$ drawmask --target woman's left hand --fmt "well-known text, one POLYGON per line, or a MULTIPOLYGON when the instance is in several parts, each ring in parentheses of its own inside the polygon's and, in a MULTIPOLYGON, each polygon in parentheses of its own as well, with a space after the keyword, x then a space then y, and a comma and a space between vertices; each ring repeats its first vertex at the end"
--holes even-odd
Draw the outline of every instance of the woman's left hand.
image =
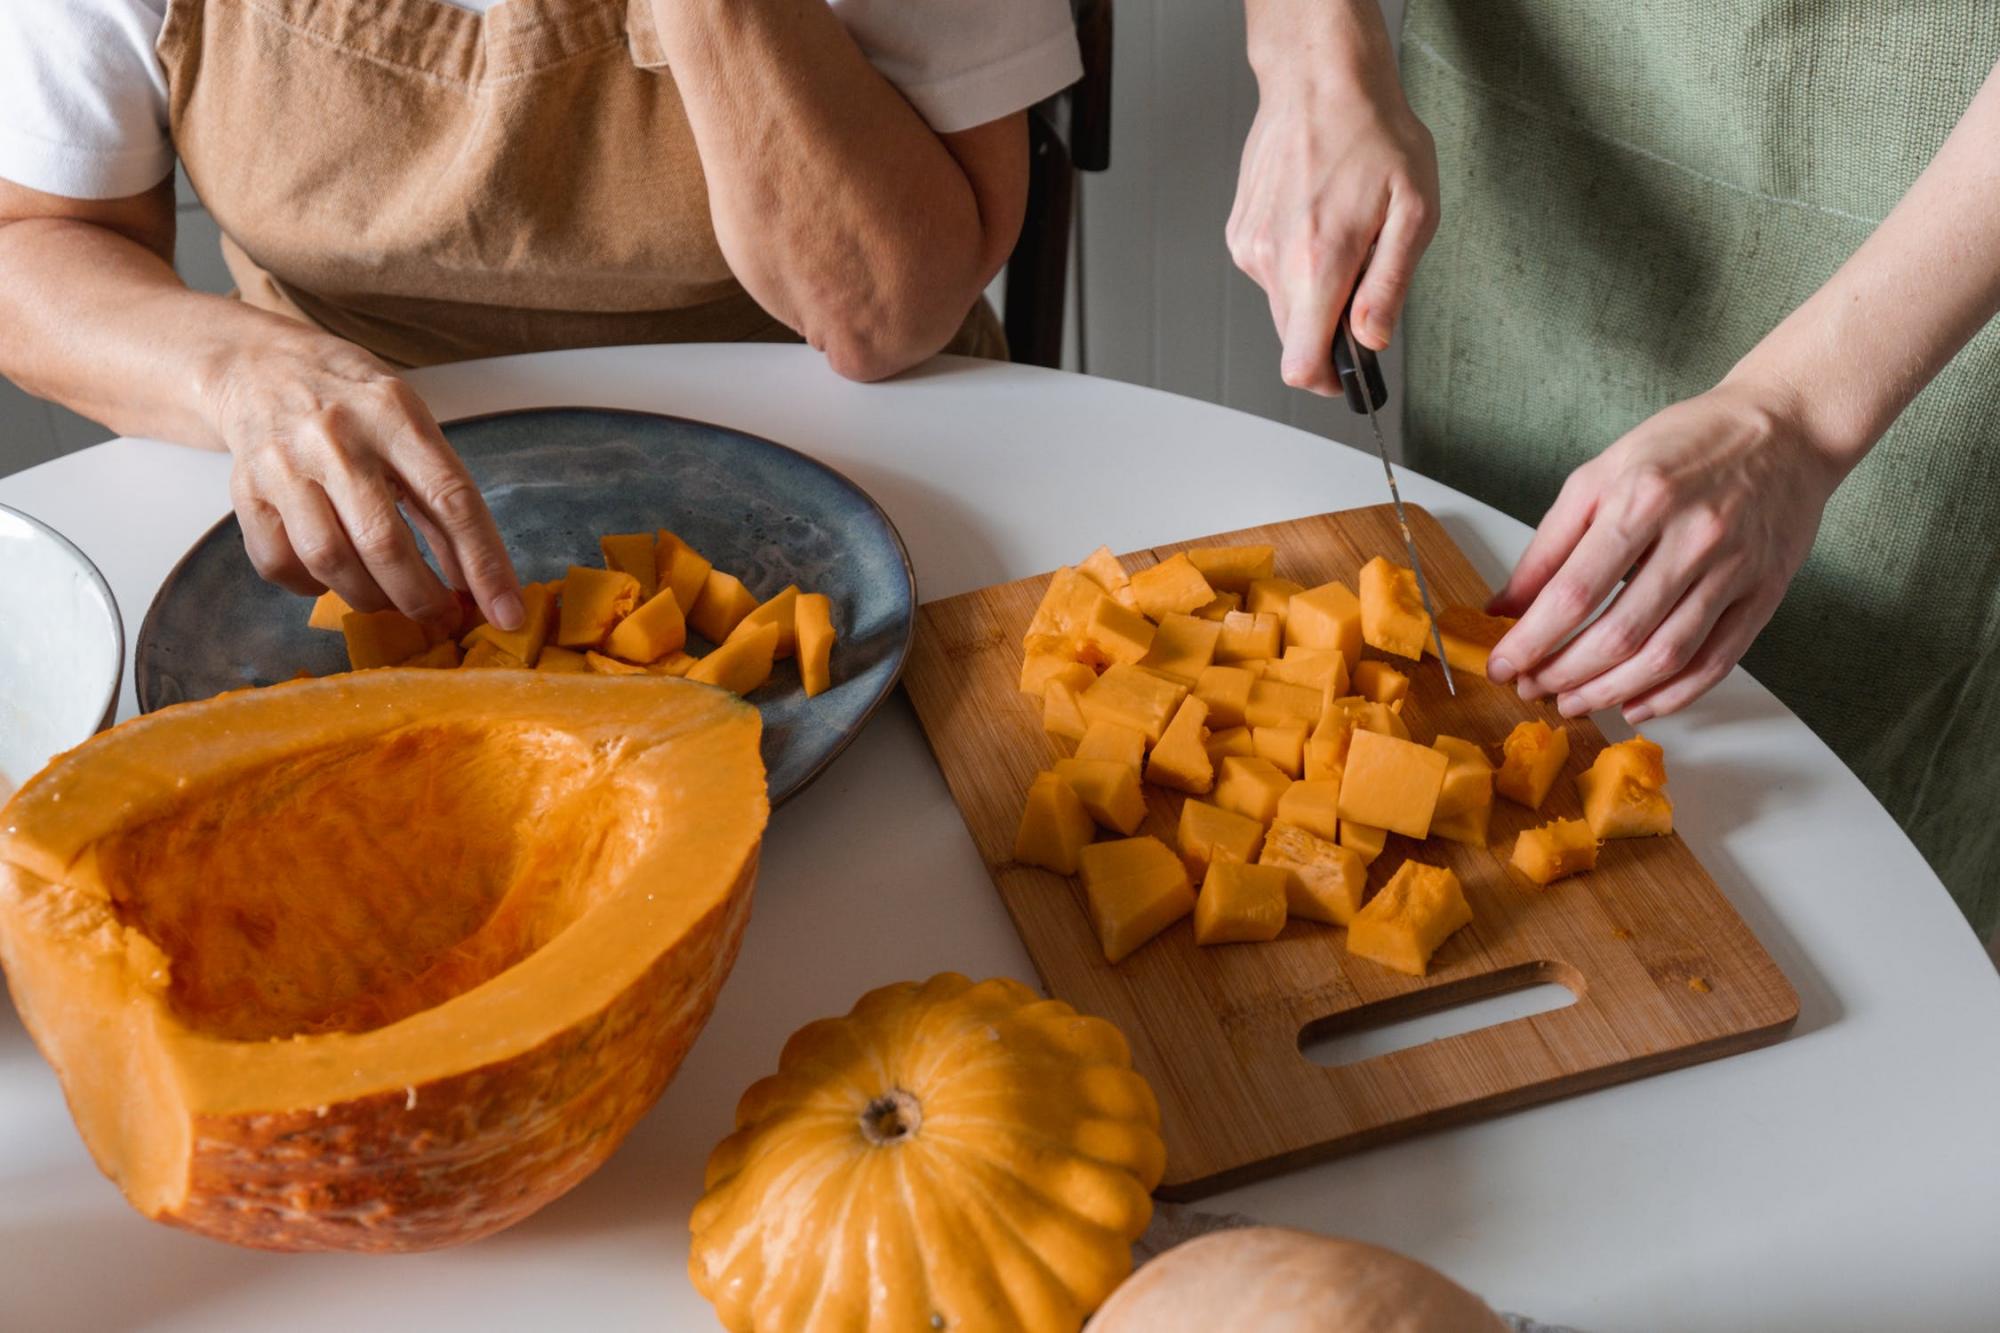
POLYGON ((1499 684, 1514 680, 1523 699, 1553 696, 1566 717, 1620 705, 1632 725, 1686 707, 1722 679, 1768 622, 1812 546, 1825 505, 1845 470, 1811 442, 1777 394, 1735 379, 1658 413, 1571 474, 1491 611, 1521 619, 1490 653, 1488 677, 1499 684), (1595 621, 1585 624, 1622 578, 1625 582, 1595 621))

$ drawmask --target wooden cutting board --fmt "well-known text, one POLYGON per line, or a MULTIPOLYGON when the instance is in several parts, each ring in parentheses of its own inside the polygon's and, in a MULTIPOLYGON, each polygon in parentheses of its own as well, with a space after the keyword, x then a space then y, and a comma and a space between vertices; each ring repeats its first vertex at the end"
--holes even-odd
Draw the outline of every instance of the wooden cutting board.
MULTIPOLYGON (((1377 888, 1408 854, 1453 868, 1464 886, 1475 920, 1443 945, 1425 979, 1407 977, 1346 953, 1343 929, 1295 921, 1272 943, 1199 948, 1185 919, 1116 966, 1106 964, 1089 922, 1080 882, 1010 859, 1028 780, 1071 747, 1041 731, 1039 702, 1017 692, 1021 636, 1047 582, 1044 575, 923 605, 905 682, 953 795, 1048 992, 1121 1027, 1161 1102, 1169 1158, 1161 1195, 1190 1199, 1305 1162, 1436 1127, 1775 1042, 1797 1019, 1797 995, 1679 836, 1610 842, 1594 871, 1536 891, 1504 864, 1520 828, 1581 813, 1573 781, 1607 742, 1596 727, 1520 701, 1512 691, 1461 673, 1457 699, 1447 694, 1436 660, 1396 664, 1414 677, 1404 716, 1419 743, 1442 732, 1494 747, 1518 721, 1534 715, 1569 727, 1573 756, 1540 814, 1497 800, 1489 848, 1392 838, 1369 876, 1377 888), (1569 1006, 1331 1068, 1303 1056, 1301 1042, 1427 1013, 1543 981, 1559 982, 1577 997, 1569 1006)), ((1392 511, 1384 505, 1196 539, 1124 557, 1134 571, 1188 546, 1269 543, 1277 548, 1277 573, 1309 586, 1337 577, 1352 585, 1367 558, 1405 559, 1392 511)), ((1488 589, 1432 516, 1412 507, 1412 525, 1437 604, 1483 604, 1488 589)), ((1174 845, 1181 796, 1149 785, 1147 831, 1174 845)))

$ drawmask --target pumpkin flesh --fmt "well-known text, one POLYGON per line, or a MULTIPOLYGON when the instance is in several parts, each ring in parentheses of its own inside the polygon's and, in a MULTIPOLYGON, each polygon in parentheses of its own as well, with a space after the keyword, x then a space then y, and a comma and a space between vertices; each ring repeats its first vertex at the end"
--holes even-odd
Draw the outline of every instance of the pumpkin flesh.
POLYGON ((466 679, 446 672, 385 671, 246 692, 138 718, 59 759, 10 803, 0 824, 0 957, 25 1023, 58 1072, 87 1146, 142 1213, 241 1243, 277 1248, 419 1249, 469 1239, 517 1221, 594 1170, 657 1095, 703 1024, 740 939, 766 809, 755 710, 714 691, 660 677, 650 688, 586 675, 524 673, 466 679))

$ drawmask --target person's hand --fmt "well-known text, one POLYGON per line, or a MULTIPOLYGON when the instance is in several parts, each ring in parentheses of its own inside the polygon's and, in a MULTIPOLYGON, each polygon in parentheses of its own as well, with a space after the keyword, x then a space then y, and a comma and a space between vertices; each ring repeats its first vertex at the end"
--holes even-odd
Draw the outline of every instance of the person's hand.
POLYGON ((429 626, 452 630, 461 616, 455 589, 469 590, 488 619, 503 629, 518 627, 524 617, 517 579, 496 525, 476 486, 417 394, 378 359, 350 343, 309 330, 271 338, 235 355, 216 373, 204 402, 211 430, 233 455, 230 494, 251 560, 263 578, 301 594, 315 594, 329 587, 360 612, 395 608, 429 626), (422 533, 443 572, 443 582, 424 560, 409 525, 422 533))
POLYGON ((1552 696, 1567 717, 1620 705, 1631 725, 1686 707, 1722 679, 1768 622, 1813 544, 1822 512, 1845 470, 1807 438, 1774 394, 1727 380, 1719 388, 1661 411, 1572 473, 1504 588, 1488 610, 1521 619, 1492 650, 1487 677, 1500 684, 1514 679, 1522 699, 1552 696), (1584 624, 1622 579, 1626 581, 1595 621, 1584 624))
POLYGON ((1341 391, 1330 353, 1341 312, 1354 291, 1352 323, 1357 340, 1379 352, 1390 340, 1418 261, 1435 231, 1439 215, 1437 164, 1431 137, 1404 100, 1375 0, 1365 0, 1368 14, 1358 17, 1322 0, 1306 5, 1267 5, 1252 12, 1254 61, 1261 98, 1242 156, 1237 193, 1225 235, 1235 264, 1264 288, 1283 347, 1281 373, 1286 384, 1330 396, 1341 391))

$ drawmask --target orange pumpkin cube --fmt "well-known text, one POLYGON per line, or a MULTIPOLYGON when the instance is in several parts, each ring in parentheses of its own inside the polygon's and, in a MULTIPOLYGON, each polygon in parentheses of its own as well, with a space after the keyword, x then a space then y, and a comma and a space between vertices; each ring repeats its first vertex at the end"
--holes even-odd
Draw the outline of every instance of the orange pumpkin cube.
POLYGON ((1628 740, 1607 746, 1599 754, 1588 771, 1608 777, 1628 777, 1642 786, 1662 791, 1668 783, 1662 747, 1642 735, 1636 735, 1628 740))
POLYGON ((659 576, 656 561, 656 538, 654 532, 607 535, 600 537, 600 548, 606 568, 630 574, 639 585, 639 600, 642 604, 651 599, 659 590, 659 576))
POLYGON ((1348 687, 1348 669, 1346 661, 1339 650, 1292 645, 1285 648, 1282 658, 1273 660, 1267 664, 1263 678, 1310 688, 1323 697, 1344 695, 1348 687))
POLYGON ((1081 851, 1094 837, 1096 827, 1077 794, 1057 773, 1044 771, 1031 781, 1013 852, 1014 860, 1068 875, 1077 873, 1081 851))
POLYGON ((488 640, 478 638, 465 649, 459 664, 459 669, 522 669, 528 665, 488 640))
POLYGON ((802 688, 807 697, 814 697, 830 688, 830 656, 837 637, 832 621, 830 599, 826 594, 806 593, 797 597, 795 633, 802 688))
POLYGON ((1157 743, 1188 690, 1182 685, 1133 665, 1114 664, 1078 695, 1084 722, 1107 720, 1131 727, 1145 735, 1149 743, 1157 743))
POLYGON ((683 614, 670 588, 656 594, 618 622, 604 642, 607 654, 635 664, 650 663, 682 648, 686 641, 686 628, 683 614))
POLYGON ((1233 861, 1221 861, 1210 864, 1197 899, 1194 914, 1194 932, 1197 945, 1269 941, 1282 932, 1286 918, 1286 871, 1279 867, 1233 861))
POLYGON ((1598 853, 1598 842, 1591 829, 1582 819, 1559 819, 1541 827, 1522 831, 1518 836, 1510 863, 1534 884, 1546 885, 1557 879, 1594 867, 1598 853))
POLYGON ((1390 705, 1407 696, 1410 688, 1410 677, 1384 662, 1370 659, 1356 664, 1352 674, 1352 684, 1356 693, 1373 702, 1390 705))
POLYGON ((557 599, 562 585, 561 581, 528 583, 520 589, 524 609, 523 622, 515 631, 505 631, 489 623, 474 626, 462 641, 469 648, 474 639, 483 638, 529 667, 537 665, 546 645, 551 624, 556 618, 557 599))
POLYGON ((624 662, 593 650, 585 650, 582 654, 587 670, 598 674, 626 676, 648 674, 645 667, 624 662))
POLYGON ((392 608, 377 612, 348 612, 342 619, 341 626, 351 670, 363 670, 397 665, 425 651, 430 645, 429 636, 421 624, 392 608))
POLYGON ((1567 731, 1539 720, 1519 722, 1502 744, 1502 762, 1494 780, 1495 792, 1532 810, 1539 809, 1571 752, 1567 731))
POLYGON ((1183 552, 1130 576, 1129 584, 1137 609, 1147 617, 1156 621, 1171 613, 1189 613, 1213 600, 1216 592, 1183 552))
POLYGON ((1208 707, 1211 720, 1221 726, 1232 727, 1243 725, 1252 686, 1256 679, 1251 672, 1235 666, 1209 666, 1198 673, 1193 689, 1195 697, 1201 698, 1208 707))
POLYGON ((534 669, 540 671, 562 673, 585 673, 591 670, 584 653, 554 645, 546 645, 538 656, 534 669))
POLYGON ((1475 846, 1486 846, 1493 801, 1493 767, 1483 751, 1476 745, 1458 738, 1440 735, 1435 740, 1432 747, 1447 757, 1448 765, 1431 826, 1431 835, 1475 846))
POLYGON ((1080 871, 1094 927, 1107 961, 1114 965, 1195 909, 1196 899, 1184 865, 1175 853, 1155 837, 1146 836, 1089 844, 1079 853, 1080 871))
POLYGON ((1366 894, 1366 864, 1357 853, 1307 829, 1280 819, 1272 824, 1259 857, 1260 863, 1282 869, 1286 874, 1286 898, 1290 915, 1341 926, 1350 923, 1361 907, 1366 894))
POLYGON ((1256 856, 1264 836, 1264 826, 1256 820, 1201 800, 1189 799, 1183 803, 1178 825, 1177 839, 1181 855, 1195 879, 1203 876, 1211 863, 1218 860, 1252 861, 1256 856))
POLYGON ((758 607, 758 600, 738 578, 723 571, 710 568, 694 606, 686 618, 690 627, 714 644, 723 644, 738 624, 758 607))
POLYGON ((1216 597, 1203 606, 1195 609, 1191 614, 1198 618, 1220 623, 1230 612, 1241 611, 1243 603, 1243 594, 1231 591, 1217 592, 1216 597))
POLYGON ((1210 732, 1203 745, 1214 762, 1227 755, 1254 756, 1256 752, 1252 737, 1251 729, 1246 726, 1237 726, 1210 732))
POLYGON ((668 676, 678 678, 685 677, 692 668, 700 659, 683 651, 676 650, 645 666, 645 670, 650 674, 668 676))
POLYGON ((1303 586, 1289 579, 1268 577, 1254 580, 1249 584, 1243 609, 1252 614, 1272 614, 1283 624, 1290 599, 1305 590, 1303 586))
POLYGON ((1207 707, 1200 699, 1190 696, 1183 700, 1170 723, 1153 749, 1145 770, 1145 781, 1194 794, 1206 793, 1214 783, 1213 764, 1203 744, 1207 707))
MULTIPOLYGON (((1484 677, 1491 650, 1517 622, 1514 618, 1493 616, 1471 607, 1452 606, 1439 610, 1436 622, 1438 636, 1443 640, 1445 659, 1454 671, 1464 671, 1484 677)), ((1435 657, 1437 647, 1427 638, 1424 650, 1435 657)))
POLYGON ((1051 574, 1049 582, 1024 634, 1024 642, 1039 636, 1063 637, 1070 633, 1068 606, 1076 593, 1079 577, 1072 567, 1061 566, 1051 574))
POLYGON ((712 564, 671 531, 661 529, 655 536, 656 589, 671 588, 685 616, 691 615, 705 586, 712 564))
POLYGON ((1084 759, 1109 759, 1126 765, 1136 770, 1142 768, 1145 760, 1145 737, 1136 730, 1114 722, 1101 721, 1087 725, 1073 756, 1084 759))
POLYGON ((312 606, 308 622, 309 628, 338 632, 343 631, 342 619, 354 610, 338 593, 329 589, 318 596, 312 606))
POLYGON ((1300 780, 1293 782, 1280 799, 1275 815, 1276 822, 1301 828, 1323 839, 1335 840, 1338 833, 1338 805, 1339 783, 1325 780, 1300 780))
POLYGON ((1278 803, 1292 780, 1268 761, 1259 757, 1224 756, 1217 765, 1217 776, 1212 795, 1214 804, 1268 825, 1275 816, 1278 803))
POLYGON ((1089 667, 1072 662, 1072 673, 1054 675, 1045 683, 1043 694, 1043 729, 1051 735, 1079 741, 1088 730, 1088 723, 1080 700, 1083 693, 1096 678, 1089 667))
POLYGON ((1107 594, 1114 594, 1128 585, 1129 577, 1122 564, 1108 546, 1101 545, 1075 567, 1076 573, 1094 583, 1107 594))
POLYGON ((1146 657, 1158 631, 1155 625, 1137 612, 1122 605, 1109 596, 1086 584, 1091 589, 1087 612, 1078 607, 1080 656, 1106 663, 1137 663, 1146 657))
POLYGON ((1274 567, 1274 547, 1267 545, 1246 545, 1226 547, 1192 548, 1184 554, 1214 589, 1242 594, 1255 580, 1270 578, 1274 567))
POLYGON ((1135 834, 1146 815, 1146 805, 1138 771, 1127 765, 1108 760, 1071 758, 1058 759, 1052 768, 1076 793, 1096 823, 1128 836, 1135 834))
POLYGON ((1230 612, 1224 616, 1214 659, 1223 664, 1276 657, 1280 649, 1281 624, 1276 616, 1271 613, 1230 612))
POLYGON ((1361 568, 1359 582, 1363 641, 1382 651, 1407 658, 1420 659, 1430 632, 1430 617, 1425 613, 1414 572, 1377 556, 1361 568))
POLYGON ((1163 617, 1151 639, 1150 647, 1139 661, 1142 666, 1192 685, 1210 668, 1222 627, 1219 622, 1204 620, 1190 615, 1175 613, 1163 617))
POLYGON ((638 605, 639 585, 630 575, 618 571, 571 566, 561 586, 561 601, 556 641, 561 646, 579 648, 599 646, 618 622, 631 613, 638 605))
MULTIPOLYGON (((1019 683, 1021 693, 1040 698, 1048 680, 1059 674, 1066 675, 1071 667, 1079 665, 1076 644, 1063 636, 1035 635, 1026 644, 1019 683)), ((1091 679, 1095 679, 1096 672, 1091 669, 1091 679)))
POLYGON ((1288 603, 1284 635, 1286 645, 1337 649, 1350 666, 1359 661, 1363 643, 1360 603, 1352 590, 1339 581, 1332 581, 1293 596, 1288 603))
POLYGON ((780 630, 775 655, 779 660, 789 657, 796 652, 797 601, 801 593, 797 585, 789 585, 777 594, 757 606, 740 620, 729 632, 730 636, 745 635, 766 624, 776 625, 780 630))
POLYGON ((1342 818, 1340 825, 1339 844, 1355 851, 1365 866, 1370 866, 1383 853, 1389 831, 1381 827, 1367 825, 1342 818))
POLYGON ((742 636, 734 636, 692 665, 685 674, 684 679, 717 686, 740 695, 747 695, 764 684, 772 673, 774 657, 781 631, 779 625, 767 623, 742 636))
POLYGON ((1430 958, 1449 936, 1472 921, 1472 914, 1456 876, 1448 869, 1407 861, 1349 923, 1347 945, 1349 952, 1413 976, 1425 976, 1430 958))
POLYGON ((435 644, 401 664, 406 667, 428 669, 452 669, 458 667, 461 657, 458 645, 447 638, 435 644))
POLYGON ((1339 804, 1339 818, 1384 828, 1417 839, 1427 838, 1448 763, 1446 756, 1434 749, 1359 728, 1352 735, 1342 777, 1339 804))
POLYGON ((1673 808, 1671 800, 1663 790, 1647 786, 1626 773, 1614 771, 1601 773, 1594 767, 1578 776, 1577 785, 1583 799, 1584 817, 1594 837, 1603 839, 1663 836, 1673 832, 1673 808))
POLYGON ((1266 678, 1253 681, 1244 711, 1245 719, 1252 727, 1298 725, 1312 727, 1322 714, 1322 697, 1320 692, 1308 687, 1266 678))
POLYGON ((1252 727, 1251 734, 1253 752, 1271 763, 1288 777, 1297 781, 1303 774, 1303 752, 1307 731, 1304 722, 1252 727))

